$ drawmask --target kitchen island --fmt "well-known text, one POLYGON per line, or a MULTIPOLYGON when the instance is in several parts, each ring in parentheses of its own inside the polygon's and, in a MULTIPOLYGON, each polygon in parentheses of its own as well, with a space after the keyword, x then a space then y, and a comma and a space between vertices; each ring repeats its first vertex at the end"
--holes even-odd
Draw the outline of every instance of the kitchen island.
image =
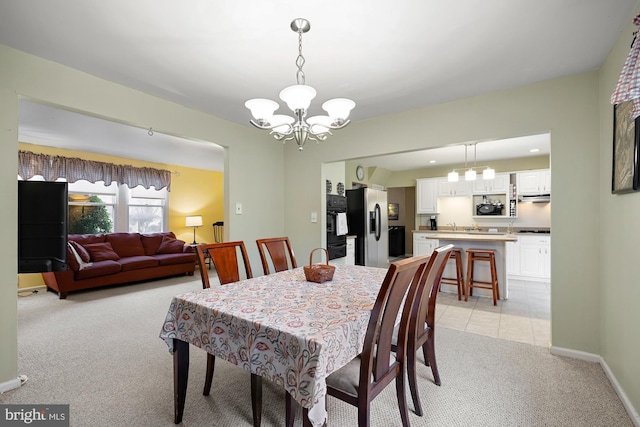
MULTIPOLYGON (((496 232, 469 231, 465 232, 441 231, 413 230, 413 237, 414 241, 413 248, 413 256, 430 254, 436 247, 451 244, 463 251, 462 259, 466 287, 467 262, 466 249, 490 249, 496 252, 496 266, 501 299, 508 299, 508 278, 506 272, 507 258, 506 243, 518 241, 518 235, 496 232)), ((488 263, 477 263, 475 267, 475 279, 489 281, 490 277, 490 271, 488 263)), ((453 262, 449 262, 444 273, 444 277, 455 277, 455 270, 453 262)), ((491 297, 491 291, 483 289, 474 289, 474 296, 491 297)), ((453 285, 442 285, 442 291, 458 293, 453 285)))

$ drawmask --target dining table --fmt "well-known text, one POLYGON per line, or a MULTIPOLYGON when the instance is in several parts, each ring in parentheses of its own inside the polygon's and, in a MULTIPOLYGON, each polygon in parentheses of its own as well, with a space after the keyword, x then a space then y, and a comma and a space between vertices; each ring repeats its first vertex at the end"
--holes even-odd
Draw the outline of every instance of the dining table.
POLYGON ((322 426, 327 418, 325 402, 327 391, 326 378, 361 353, 371 311, 388 269, 355 265, 336 265, 332 280, 321 283, 307 281, 303 267, 180 294, 172 298, 160 335, 167 345, 174 359, 174 423, 182 422, 186 396, 190 346, 195 346, 215 356, 281 386, 304 408, 308 408, 308 420, 314 426, 322 426))

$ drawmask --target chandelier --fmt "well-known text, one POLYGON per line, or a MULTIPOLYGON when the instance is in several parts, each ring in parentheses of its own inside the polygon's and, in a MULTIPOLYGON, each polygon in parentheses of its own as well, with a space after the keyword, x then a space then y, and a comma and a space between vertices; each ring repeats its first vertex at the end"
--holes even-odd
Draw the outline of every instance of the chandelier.
POLYGON ((296 73, 297 84, 284 88, 279 95, 280 99, 285 102, 295 117, 274 114, 279 107, 278 103, 269 99, 257 98, 246 101, 245 106, 250 110, 253 117, 250 123, 260 129, 269 130, 276 140, 289 141, 294 140, 301 152, 306 141, 325 141, 333 129, 341 129, 349 123, 348 117, 350 112, 355 106, 355 102, 345 98, 336 98, 327 101, 321 105, 328 115, 306 117, 311 101, 316 95, 316 90, 312 87, 305 84, 305 75, 302 69, 305 61, 302 51, 302 34, 310 30, 310 22, 303 18, 297 18, 291 22, 291 29, 298 34, 298 55, 295 63, 298 69, 296 73))
MULTIPOLYGON (((476 143, 473 144, 465 145, 465 181, 475 181, 476 179, 477 173, 475 169, 477 169, 476 162, 476 143), (473 145, 474 149, 474 166, 467 169, 467 147, 473 145)), ((495 178, 495 170, 489 166, 482 166, 486 169, 483 170, 483 180, 490 180, 495 178)), ((457 182, 459 179, 458 169, 453 169, 453 172, 448 173, 447 180, 449 182, 457 182)))

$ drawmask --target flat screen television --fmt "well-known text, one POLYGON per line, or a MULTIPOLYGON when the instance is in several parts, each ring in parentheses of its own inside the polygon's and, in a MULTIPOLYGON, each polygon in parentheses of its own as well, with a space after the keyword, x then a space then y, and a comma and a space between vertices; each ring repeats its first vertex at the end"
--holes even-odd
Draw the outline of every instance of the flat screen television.
POLYGON ((67 271, 67 235, 68 213, 68 184, 64 182, 18 181, 18 273, 30 273, 60 271, 67 271))

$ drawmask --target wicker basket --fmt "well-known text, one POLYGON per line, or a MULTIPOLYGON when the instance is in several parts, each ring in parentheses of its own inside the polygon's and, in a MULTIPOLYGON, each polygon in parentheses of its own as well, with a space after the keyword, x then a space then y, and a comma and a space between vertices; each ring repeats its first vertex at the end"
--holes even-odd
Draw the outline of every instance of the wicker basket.
POLYGON ((317 248, 311 251, 309 265, 304 267, 304 271, 307 282, 308 281, 319 283, 332 280, 335 271, 335 267, 328 264, 329 260, 329 256, 327 250, 323 248, 317 248), (326 259, 326 264, 312 264, 313 254, 317 250, 324 250, 326 259))

